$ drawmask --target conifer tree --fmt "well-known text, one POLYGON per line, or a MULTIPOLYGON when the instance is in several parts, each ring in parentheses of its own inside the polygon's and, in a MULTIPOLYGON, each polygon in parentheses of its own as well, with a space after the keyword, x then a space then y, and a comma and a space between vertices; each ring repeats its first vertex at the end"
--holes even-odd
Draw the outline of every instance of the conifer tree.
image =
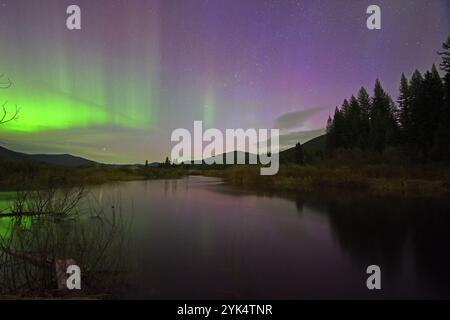
POLYGON ((401 134, 401 142, 407 144, 411 142, 411 134, 412 136, 411 127, 411 118, 410 101, 409 84, 406 77, 402 72, 399 91, 400 91, 399 97, 397 101, 398 103, 399 112, 398 117, 401 134))
POLYGON ((445 72, 443 80, 443 86, 444 102, 440 114, 437 132, 435 141, 434 154, 438 159, 445 162, 450 163, 450 37, 448 37, 447 41, 442 45, 443 51, 437 53, 443 58, 440 66, 441 70, 445 72))
POLYGON ((421 125, 422 129, 421 141, 422 152, 424 156, 424 161, 428 161, 430 156, 430 150, 434 147, 434 157, 439 157, 439 152, 435 143, 438 125, 441 117, 441 112, 444 107, 444 90, 441 78, 434 64, 431 71, 426 71, 424 79, 424 108, 428 111, 424 115, 421 125))
POLYGON ((334 138, 335 146, 334 144, 334 149, 345 148, 345 140, 346 136, 345 129, 345 119, 342 111, 338 108, 336 107, 335 111, 333 124, 334 138))
POLYGON ((342 148, 347 148, 351 147, 352 136, 350 124, 350 105, 349 100, 345 99, 342 105, 341 111, 342 117, 341 121, 342 129, 342 148))
POLYGON ((389 142, 387 139, 387 132, 391 129, 393 116, 391 113, 391 99, 384 90, 381 85, 380 81, 377 79, 375 83, 374 94, 372 98, 372 104, 370 117, 371 123, 370 145, 372 149, 379 152, 383 151, 389 142))
POLYGON ((360 147, 361 143, 362 143, 361 138, 361 111, 359 103, 357 99, 352 95, 350 100, 348 113, 347 118, 348 128, 349 132, 347 133, 348 139, 348 146, 351 148, 360 147))
POLYGON ((334 122, 330 115, 327 120, 326 133, 326 153, 329 155, 331 155, 335 147, 335 139, 333 122, 334 122))
POLYGON ((370 112, 371 104, 370 97, 365 88, 362 86, 358 93, 358 101, 360 108, 361 115, 361 119, 360 126, 361 124, 360 133, 360 148, 364 149, 368 148, 369 143, 370 129, 370 112))
POLYGON ((410 140, 410 144, 418 148, 417 152, 421 151, 419 145, 422 140, 420 137, 422 135, 422 129, 421 122, 426 112, 424 109, 424 99, 423 84, 424 80, 420 72, 416 70, 411 77, 409 90, 410 98, 410 129, 412 133, 410 140))

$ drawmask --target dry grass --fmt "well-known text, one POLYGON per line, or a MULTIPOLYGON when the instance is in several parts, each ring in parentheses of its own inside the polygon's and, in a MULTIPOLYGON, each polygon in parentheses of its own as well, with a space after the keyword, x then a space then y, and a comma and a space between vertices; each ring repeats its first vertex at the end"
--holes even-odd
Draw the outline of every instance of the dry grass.
POLYGON ((415 166, 407 167, 382 164, 374 165, 346 166, 329 166, 319 165, 315 166, 281 165, 279 173, 274 176, 261 176, 258 166, 237 166, 224 170, 214 170, 204 171, 205 175, 221 177, 233 185, 251 189, 261 189, 277 191, 287 191, 320 192, 328 190, 362 191, 375 194, 405 196, 444 196, 450 194, 450 173, 449 168, 441 167, 425 167, 415 166))

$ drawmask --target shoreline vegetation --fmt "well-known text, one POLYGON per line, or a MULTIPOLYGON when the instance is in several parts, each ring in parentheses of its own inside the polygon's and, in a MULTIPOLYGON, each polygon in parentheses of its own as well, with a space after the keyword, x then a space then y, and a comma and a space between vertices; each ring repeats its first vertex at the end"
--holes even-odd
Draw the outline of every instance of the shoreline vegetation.
POLYGON ((407 167, 384 164, 376 164, 356 166, 341 166, 331 167, 327 166, 301 165, 290 164, 292 165, 281 165, 279 173, 275 176, 260 176, 257 168, 247 166, 235 167, 223 170, 207 170, 202 172, 203 175, 222 178, 230 185, 252 191, 275 192, 285 192, 307 194, 318 194, 332 192, 342 192, 350 196, 355 193, 377 196, 412 197, 423 197, 442 198, 450 196, 450 169, 446 167, 438 167, 430 166, 426 167, 414 166, 407 167))
POLYGON ((153 168, 148 168, 70 167, 24 165, 12 164, 16 169, 1 165, 3 170, 0 180, 0 191, 5 192, 46 188, 50 185, 62 183, 73 186, 85 186, 128 181, 163 179, 177 179, 192 175, 199 175, 222 178, 228 184, 248 190, 275 192, 300 192, 304 194, 338 191, 343 192, 357 192, 369 195, 382 195, 404 197, 445 197, 450 195, 450 167, 446 165, 430 164, 410 164, 393 161, 368 162, 354 152, 341 155, 346 161, 336 158, 309 162, 305 164, 281 163, 278 174, 273 176, 261 176, 259 165, 208 166, 204 165, 197 166, 193 165, 153 168))
POLYGON ((30 163, 5 162, 0 164, 0 191, 15 191, 27 189, 29 190, 42 188, 47 186, 54 181, 64 181, 65 184, 72 185, 94 185, 125 181, 149 180, 156 179, 176 179, 184 176, 188 173, 180 168, 147 168, 143 167, 133 168, 125 167, 121 168, 106 166, 90 166, 72 167, 41 165, 30 163))

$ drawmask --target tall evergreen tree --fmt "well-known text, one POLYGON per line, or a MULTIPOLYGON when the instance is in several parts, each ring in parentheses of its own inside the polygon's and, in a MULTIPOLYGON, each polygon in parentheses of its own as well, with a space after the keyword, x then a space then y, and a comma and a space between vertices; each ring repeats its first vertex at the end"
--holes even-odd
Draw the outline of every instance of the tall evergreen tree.
POLYGON ((397 101, 399 110, 398 117, 400 127, 401 135, 401 141, 406 144, 410 143, 412 134, 411 129, 411 119, 410 100, 409 85, 406 77, 402 72, 399 91, 400 91, 399 97, 397 101))
POLYGON ((350 100, 348 113, 347 116, 348 130, 350 131, 347 133, 348 139, 348 146, 351 148, 360 147, 361 143, 361 111, 359 103, 357 99, 352 95, 350 100))
POLYGON ((435 142, 435 155, 441 160, 450 163, 450 37, 448 37, 447 41, 442 45, 443 51, 438 53, 441 57, 442 61, 440 65, 441 70, 445 72, 443 83, 444 103, 441 110, 435 142))
POLYGON ((351 147, 351 143, 353 139, 351 131, 350 120, 350 105, 349 100, 345 99, 342 105, 341 111, 342 117, 342 145, 341 147, 345 148, 349 148, 351 147))
POLYGON ((424 108, 428 112, 424 112, 424 117, 421 125, 422 129, 420 138, 422 139, 421 142, 422 151, 424 156, 424 161, 428 161, 430 156, 430 151, 434 146, 434 157, 439 159, 439 151, 435 143, 437 139, 437 131, 438 125, 444 105, 444 90, 441 78, 434 64, 431 71, 426 71, 424 79, 424 108))
POLYGON ((388 124, 386 135, 386 145, 389 146, 396 146, 400 141, 400 132, 398 122, 398 115, 399 111, 397 106, 393 100, 389 95, 388 97, 389 101, 389 105, 388 124))
POLYGON ((392 130, 393 121, 392 123, 393 116, 391 109, 391 101, 392 101, 382 87, 380 81, 377 79, 375 83, 374 94, 372 98, 372 104, 370 116, 371 124, 370 145, 372 149, 376 151, 381 152, 385 149, 388 144, 392 143, 392 141, 389 141, 390 130, 392 130))
POLYGON ((333 120, 330 115, 327 120, 326 133, 326 153, 329 155, 331 155, 333 150, 335 149, 335 140, 333 120))
POLYGON ((334 138, 334 149, 345 148, 346 133, 345 126, 345 119, 342 111, 338 108, 336 107, 335 111, 333 124, 334 138))
POLYGON ((427 116, 423 114, 427 112, 424 108, 425 103, 424 100, 424 86, 423 84, 424 80, 420 72, 416 70, 411 77, 409 90, 410 96, 410 129, 412 133, 410 139, 411 145, 417 147, 417 152, 421 152, 420 144, 423 140, 422 125, 422 119, 427 116))
POLYGON ((363 149, 367 149, 369 144, 370 128, 370 114, 371 104, 370 97, 365 88, 362 86, 358 93, 358 101, 360 108, 361 115, 360 126, 360 138, 359 147, 363 149))

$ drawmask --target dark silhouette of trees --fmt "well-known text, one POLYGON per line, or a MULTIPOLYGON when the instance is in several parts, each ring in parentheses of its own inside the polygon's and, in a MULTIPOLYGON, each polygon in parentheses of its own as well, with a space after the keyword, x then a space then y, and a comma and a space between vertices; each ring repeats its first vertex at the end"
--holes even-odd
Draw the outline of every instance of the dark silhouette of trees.
POLYGON ((440 157, 439 153, 436 149, 437 136, 437 129, 444 106, 444 89, 442 81, 434 64, 431 70, 426 72, 424 78, 424 97, 426 113, 424 111, 424 118, 422 119, 421 130, 421 144, 422 148, 421 151, 423 155, 423 161, 427 163, 431 155, 436 159, 440 157), (433 150, 433 156, 431 153, 433 150))
POLYGON ((358 101, 360 109, 360 126, 359 135, 360 133, 359 140, 359 147, 364 150, 368 147, 370 136, 370 110, 371 104, 369 95, 364 87, 361 87, 358 93, 358 101))
POLYGON ((365 89, 361 88, 356 99, 353 95, 349 101, 345 100, 341 108, 336 107, 333 119, 329 118, 327 124, 327 137, 326 141, 328 154, 332 154, 335 149, 351 149, 355 148, 383 153, 388 147, 400 147, 411 155, 413 160, 424 162, 435 161, 441 161, 450 162, 450 36, 443 46, 443 51, 438 53, 442 57, 441 70, 446 73, 442 79, 435 65, 423 74, 416 70, 409 81, 404 74, 401 75, 398 100, 396 104, 384 90, 379 80, 376 80, 373 94, 371 98, 365 89))
POLYGON ((397 101, 399 109, 398 118, 401 137, 401 143, 409 143, 412 138, 412 131, 410 127, 411 121, 410 98, 409 88, 409 84, 406 77, 402 72, 399 91, 400 91, 399 97, 397 101))
POLYGON ((433 150, 433 158, 435 159, 444 161, 450 164, 450 37, 448 37, 447 41, 442 45, 443 51, 438 53, 442 59, 440 66, 441 70, 446 73, 443 78, 443 88, 444 102, 441 109, 436 133, 435 144, 433 150))
POLYGON ((164 163, 164 167, 165 167, 167 168, 171 166, 171 163, 168 157, 167 156, 164 163))
POLYGON ((333 119, 329 119, 327 125, 327 148, 328 152, 338 149, 354 149, 354 148, 375 150, 381 152, 388 146, 396 143, 397 125, 394 105, 391 98, 386 93, 377 79, 375 86, 374 93, 372 99, 364 88, 361 88, 357 97, 351 96, 350 101, 345 100, 341 108, 336 107, 333 119))
POLYGON ((387 147, 395 144, 396 139, 395 135, 397 123, 396 124, 392 100, 382 87, 380 81, 377 79, 375 84, 374 93, 370 110, 370 139, 369 141, 371 149, 382 153, 387 147))
POLYGON ((294 149, 295 153, 295 163, 298 164, 303 165, 304 163, 304 154, 303 149, 300 143, 298 142, 295 147, 294 149))
POLYGON ((330 122, 327 128, 327 148, 329 153, 336 149, 344 148, 346 147, 345 138, 346 135, 345 130, 345 120, 344 116, 343 111, 336 107, 334 115, 332 121, 330 118, 330 122))

